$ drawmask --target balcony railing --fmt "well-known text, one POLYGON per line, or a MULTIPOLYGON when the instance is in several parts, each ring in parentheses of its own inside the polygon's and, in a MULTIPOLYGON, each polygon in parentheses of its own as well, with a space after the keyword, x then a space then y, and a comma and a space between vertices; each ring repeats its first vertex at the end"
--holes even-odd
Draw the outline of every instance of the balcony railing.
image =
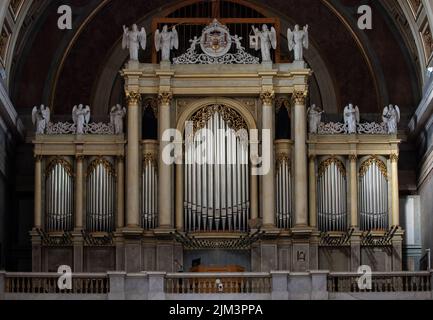
POLYGON ((433 272, 407 272, 373 273, 372 278, 372 284, 371 289, 365 290, 360 289, 358 282, 361 276, 355 273, 331 273, 324 271, 313 271, 305 273, 275 272, 267 273, 179 273, 145 272, 130 274, 123 272, 109 272, 105 274, 72 274, 72 290, 60 290, 58 284, 60 275, 44 273, 10 273, 0 272, 0 300, 6 299, 43 300, 49 299, 68 300, 74 299, 99 300, 109 299, 122 300, 134 299, 147 300, 170 299, 176 300, 189 299, 218 299, 220 295, 228 299, 249 299, 253 300, 264 299, 276 299, 280 300, 295 299, 391 299, 433 299, 432 283, 433 279, 433 272))
POLYGON ((382 292, 427 292, 432 291, 431 280, 431 273, 427 272, 417 272, 415 273, 405 272, 399 273, 374 273, 372 276, 371 289, 362 290, 358 284, 360 278, 360 274, 348 273, 333 273, 329 274, 327 284, 328 292, 335 293, 352 293, 373 292, 377 293, 382 292))
POLYGON ((269 273, 188 273, 184 274, 180 273, 176 274, 167 274, 165 284, 165 292, 168 294, 250 294, 267 294, 272 292, 272 279, 269 273))
POLYGON ((72 290, 59 290, 58 280, 60 275, 56 274, 46 274, 30 273, 26 274, 14 273, 7 273, 5 277, 5 293, 20 294, 107 294, 110 290, 110 283, 107 274, 77 274, 72 276, 72 290))

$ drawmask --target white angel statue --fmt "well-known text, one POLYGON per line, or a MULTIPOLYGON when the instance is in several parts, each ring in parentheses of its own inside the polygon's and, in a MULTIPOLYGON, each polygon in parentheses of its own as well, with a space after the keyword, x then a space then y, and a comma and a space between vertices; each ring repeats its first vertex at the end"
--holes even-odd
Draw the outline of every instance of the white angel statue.
POLYGON ((123 120, 127 112, 126 109, 119 104, 116 104, 118 105, 112 107, 110 113, 110 122, 114 127, 116 136, 124 133, 123 128, 123 120))
POLYGON ((303 48, 308 49, 309 47, 309 35, 308 30, 309 26, 307 24, 301 31, 299 25, 295 25, 295 27, 293 31, 289 28, 288 27, 287 35, 289 51, 294 51, 295 62, 296 61, 303 61, 303 48))
POLYGON ((130 60, 138 61, 138 54, 140 47, 144 50, 146 49, 146 32, 144 28, 141 28, 141 31, 139 31, 137 25, 133 24, 131 32, 126 26, 123 26, 124 32, 122 42, 122 48, 124 49, 128 48, 130 53, 130 60))
POLYGON ((277 37, 275 28, 273 27, 269 30, 267 25, 263 24, 261 31, 253 25, 252 28, 254 32, 256 40, 254 42, 253 49, 257 50, 255 51, 261 50, 262 60, 263 62, 267 62, 271 61, 271 48, 276 49, 277 47, 277 37))
POLYGON ((319 107, 317 107, 314 103, 307 111, 308 115, 309 125, 309 132, 312 134, 317 134, 321 122, 322 114, 325 112, 319 107))
POLYGON ((388 128, 388 134, 397 134, 398 130, 398 123, 400 122, 401 116, 400 110, 398 106, 390 104, 390 105, 385 107, 383 113, 382 118, 384 123, 386 123, 388 128))
POLYGON ((47 128, 49 123, 50 123, 50 109, 44 105, 42 105, 39 107, 35 106, 32 111, 32 119, 33 123, 36 127, 36 134, 45 134, 47 128))
POLYGON ((344 121, 347 129, 347 133, 350 134, 356 134, 357 132, 357 126, 360 122, 360 114, 358 106, 354 106, 350 103, 349 105, 345 107, 344 112, 344 121))
POLYGON ((78 106, 74 106, 73 110, 72 111, 72 115, 73 121, 76 126, 76 134, 84 134, 84 126, 88 124, 90 121, 90 107, 88 106, 84 107, 83 104, 79 104, 78 106))
POLYGON ((158 28, 155 34, 155 47, 157 52, 161 51, 161 57, 162 61, 170 61, 170 52, 173 48, 178 50, 179 44, 178 34, 174 25, 171 30, 172 31, 168 31, 168 26, 164 25, 161 33, 158 28))

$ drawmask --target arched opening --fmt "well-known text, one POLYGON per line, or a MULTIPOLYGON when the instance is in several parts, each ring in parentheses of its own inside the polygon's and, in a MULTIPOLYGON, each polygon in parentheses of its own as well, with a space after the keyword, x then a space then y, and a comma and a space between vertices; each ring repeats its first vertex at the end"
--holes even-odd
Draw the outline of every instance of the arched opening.
POLYGON ((237 111, 223 104, 212 104, 204 106, 194 113, 187 122, 184 133, 185 149, 184 174, 184 225, 186 230, 190 232, 208 232, 215 231, 230 232, 234 231, 247 232, 250 213, 250 191, 248 131, 247 123, 237 111))

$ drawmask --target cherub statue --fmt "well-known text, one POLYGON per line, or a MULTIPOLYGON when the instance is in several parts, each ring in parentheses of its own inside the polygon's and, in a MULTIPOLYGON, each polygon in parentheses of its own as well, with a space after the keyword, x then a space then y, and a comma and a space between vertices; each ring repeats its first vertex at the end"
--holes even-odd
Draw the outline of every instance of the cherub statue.
POLYGON ((234 35, 236 36, 232 36, 232 40, 234 41, 236 46, 236 50, 241 51, 246 49, 242 46, 241 40, 244 38, 237 36, 239 35, 234 35))
POLYGON ((123 128, 123 120, 126 114, 126 108, 122 108, 121 104, 117 104, 111 108, 110 115, 110 123, 113 124, 115 131, 115 135, 119 135, 124 133, 123 128))
POLYGON ((360 122, 360 114, 358 106, 354 106, 350 103, 349 105, 345 107, 344 112, 344 121, 347 128, 347 133, 350 134, 356 134, 357 132, 357 126, 360 122))
POLYGON ((50 109, 44 105, 42 105, 39 107, 35 106, 32 111, 32 119, 33 123, 36 127, 36 129, 35 133, 38 134, 45 134, 47 128, 50 121, 50 109))
POLYGON ((398 130, 398 123, 400 122, 401 116, 400 110, 398 106, 390 104, 390 105, 385 107, 383 113, 382 118, 384 123, 386 123, 388 128, 388 134, 397 134, 398 130))
POLYGON ((144 28, 141 28, 141 31, 139 31, 137 25, 133 24, 131 32, 126 26, 123 26, 124 32, 122 42, 122 48, 124 49, 128 48, 130 53, 130 60, 138 61, 138 54, 140 47, 144 50, 146 49, 146 32, 144 28))
POLYGON ((303 48, 308 49, 309 45, 309 35, 308 30, 309 26, 307 24, 301 31, 299 25, 295 25, 294 31, 293 31, 289 28, 288 27, 287 35, 289 51, 294 51, 294 52, 295 61, 303 61, 303 48))
POLYGON ((277 37, 275 28, 273 27, 269 30, 267 25, 263 24, 261 31, 253 25, 252 28, 256 38, 255 44, 253 49, 257 50, 255 51, 261 50, 262 58, 262 62, 267 62, 271 61, 271 48, 276 49, 277 47, 277 37))
POLYGON ((76 126, 76 134, 84 134, 84 126, 88 124, 90 121, 90 107, 88 106, 84 107, 83 104, 79 104, 78 106, 74 106, 73 110, 72 111, 72 115, 73 121, 76 126))
POLYGON ((193 37, 195 38, 188 41, 191 43, 189 50, 188 48, 189 53, 190 52, 195 52, 196 47, 200 41, 201 39, 196 36, 193 37))
POLYGON ((321 122, 322 114, 325 112, 319 107, 318 107, 314 104, 307 110, 309 122, 309 132, 312 134, 317 134, 321 122))
POLYGON ((162 61, 170 61, 170 52, 173 48, 178 50, 179 44, 178 34, 175 27, 173 26, 171 31, 168 31, 168 26, 164 25, 161 33, 157 28, 155 35, 155 47, 157 52, 161 51, 161 57, 162 61))

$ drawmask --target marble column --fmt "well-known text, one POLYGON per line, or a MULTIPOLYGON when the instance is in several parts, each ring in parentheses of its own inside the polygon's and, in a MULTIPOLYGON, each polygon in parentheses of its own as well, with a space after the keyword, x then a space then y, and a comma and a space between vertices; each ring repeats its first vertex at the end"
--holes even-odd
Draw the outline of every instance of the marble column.
POLYGON ((34 209, 34 225, 35 229, 42 229, 42 157, 40 156, 36 156, 35 161, 35 185, 34 198, 35 196, 34 202, 35 200, 34 209))
POLYGON ((138 229, 140 225, 140 178, 141 174, 140 165, 140 130, 139 126, 140 120, 140 107, 141 95, 137 92, 128 92, 126 93, 128 104, 128 131, 127 153, 126 158, 127 156, 126 201, 126 209, 127 213, 126 222, 127 228, 132 229, 138 229))
POLYGON ((172 166, 167 164, 163 160, 163 151, 170 142, 162 141, 162 137, 165 131, 171 128, 170 123, 170 111, 172 96, 172 92, 163 92, 158 95, 159 103, 158 121, 159 141, 159 167, 158 199, 159 217, 159 227, 162 229, 170 229, 173 227, 172 206, 172 166))
POLYGON ((315 160, 316 160, 315 156, 310 156, 309 159, 309 205, 310 203, 309 210, 309 218, 310 226, 314 228, 317 228, 317 195, 316 188, 317 184, 316 177, 316 165, 315 160))
POLYGON ((357 229, 359 228, 358 221, 358 186, 357 163, 357 155, 349 155, 350 167, 350 189, 349 193, 350 199, 350 227, 357 229))
POLYGON ((84 192, 83 194, 84 180, 84 156, 76 156, 76 169, 75 192, 75 230, 77 231, 82 230, 84 225, 83 222, 83 215, 84 209, 83 204, 83 200, 84 192))
POLYGON ((295 134, 294 141, 294 182, 295 214, 295 227, 303 227, 308 226, 308 190, 307 183, 308 185, 307 164, 307 143, 306 136, 307 131, 306 116, 306 108, 305 103, 307 92, 303 91, 295 91, 292 96, 294 104, 294 124, 295 128, 294 132, 295 134))
MULTIPOLYGON (((258 187, 258 179, 257 175, 253 175, 251 170, 249 171, 251 172, 250 179, 250 219, 255 221, 259 218, 258 187)), ((254 154, 252 151, 250 155, 251 156, 254 163, 257 163, 258 154, 255 153, 255 150, 258 150, 259 140, 258 142, 256 135, 253 140, 250 136, 250 140, 251 138, 250 145, 250 151, 254 150, 254 154)))
POLYGON ((124 227, 124 157, 122 156, 118 156, 117 159, 117 210, 116 229, 120 229, 124 227))
MULTIPOLYGON (((175 191, 176 197, 176 229, 179 231, 183 231, 184 227, 184 164, 182 154, 176 154, 176 193, 175 191)), ((183 143, 182 141, 177 141, 175 142, 177 150, 182 151, 182 147, 183 143)))
POLYGON ((399 227, 400 225, 399 212, 399 193, 398 170, 398 161, 399 159, 397 154, 393 154, 390 156, 391 164, 391 179, 392 179, 391 183, 392 205, 392 225, 395 226, 399 227))
MULTIPOLYGON (((263 226, 270 229, 275 228, 275 187, 274 164, 274 152, 273 148, 274 132, 274 126, 273 115, 274 117, 273 102, 276 94, 272 91, 264 91, 260 97, 262 101, 262 130, 269 130, 271 134, 271 151, 269 155, 262 155, 262 157, 270 157, 268 158, 270 165, 269 170, 262 178, 263 220, 263 226)), ((263 143, 267 143, 262 140, 262 149, 263 147, 263 143)))

